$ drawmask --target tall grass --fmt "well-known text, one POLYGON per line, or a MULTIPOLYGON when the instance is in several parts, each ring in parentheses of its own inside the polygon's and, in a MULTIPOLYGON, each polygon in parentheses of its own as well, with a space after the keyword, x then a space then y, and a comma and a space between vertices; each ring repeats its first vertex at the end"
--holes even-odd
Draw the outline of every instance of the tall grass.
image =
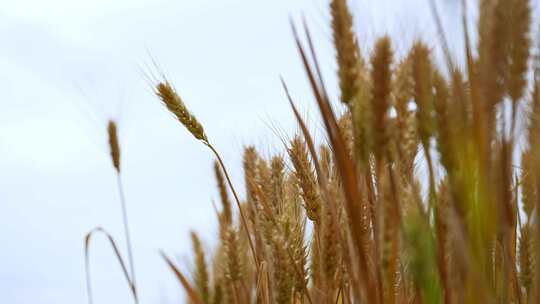
POLYGON ((332 0, 330 7, 343 115, 336 116, 326 89, 310 34, 305 23, 302 33, 292 24, 295 42, 324 125, 328 144, 316 146, 284 83, 285 92, 301 130, 288 144, 287 152, 265 159, 252 146, 244 149, 245 196, 240 199, 217 152, 210 144, 201 124, 190 112, 167 81, 156 84, 156 94, 187 129, 214 152, 217 159, 215 170, 216 184, 221 198, 218 243, 212 252, 205 252, 197 235, 192 233, 195 269, 189 280, 170 260, 166 260, 186 290, 189 302, 209 304, 230 303, 534 303, 540 302, 540 220, 540 80, 538 73, 537 47, 531 47, 531 5, 528 0, 479 0, 478 43, 476 51, 470 43, 465 10, 463 16, 466 62, 463 66, 456 63, 446 41, 434 2, 432 6, 446 63, 437 65, 429 45, 416 40, 407 54, 400 58, 394 54, 391 38, 383 37, 376 41, 371 54, 362 54, 354 32, 352 16, 346 0, 332 0), (419 175, 415 169, 418 163, 426 164, 427 172, 419 175), (233 212, 229 192, 233 193, 237 211, 233 212))

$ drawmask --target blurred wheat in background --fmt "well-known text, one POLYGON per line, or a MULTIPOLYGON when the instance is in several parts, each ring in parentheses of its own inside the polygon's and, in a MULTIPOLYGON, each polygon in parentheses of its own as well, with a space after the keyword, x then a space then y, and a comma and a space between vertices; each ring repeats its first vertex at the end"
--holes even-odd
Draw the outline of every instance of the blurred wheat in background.
MULTIPOLYGON (((386 35, 376 41, 369 54, 364 54, 353 28, 353 17, 346 0, 332 0, 330 6, 331 24, 337 64, 342 114, 337 115, 327 90, 307 23, 291 22, 293 36, 326 131, 325 143, 317 146, 309 129, 299 112, 284 80, 284 93, 298 122, 300 132, 289 139, 286 150, 266 158, 250 145, 243 150, 244 191, 235 188, 217 150, 210 144, 211 134, 206 134, 202 126, 167 79, 155 80, 155 94, 180 123, 216 156, 215 178, 220 201, 216 216, 219 223, 218 244, 210 251, 205 248, 196 232, 191 232, 194 270, 188 275, 163 253, 163 257, 185 290, 188 302, 196 304, 250 303, 537 303, 540 299, 540 250, 537 245, 540 238, 540 83, 538 49, 532 42, 532 9, 528 0, 479 0, 478 43, 474 47, 470 41, 466 8, 462 9, 465 63, 458 63, 454 50, 449 48, 434 0, 429 3, 440 35, 435 47, 441 49, 444 61, 436 61, 432 47, 420 40, 414 41, 408 53, 400 57, 395 54, 392 39, 386 35), (416 170, 420 163, 426 167, 425 174, 416 170)), ((120 158, 114 123, 109 124, 112 162, 120 174, 120 158)), ((137 302, 133 259, 129 257, 130 273, 115 246, 116 251, 137 302)))

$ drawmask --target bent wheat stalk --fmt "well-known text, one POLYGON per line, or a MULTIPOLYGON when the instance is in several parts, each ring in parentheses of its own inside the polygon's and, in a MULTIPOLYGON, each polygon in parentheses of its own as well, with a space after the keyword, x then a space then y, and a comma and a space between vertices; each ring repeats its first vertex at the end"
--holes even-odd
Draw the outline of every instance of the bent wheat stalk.
POLYGON ((90 243, 92 236, 97 233, 103 233, 107 238, 121 267, 123 275, 127 282, 130 288, 132 295, 136 304, 138 301, 137 291, 134 282, 128 273, 127 268, 118 248, 115 241, 111 235, 101 227, 96 227, 86 234, 85 239, 85 266, 87 289, 88 303, 91 304, 93 303, 92 291, 91 284, 90 265, 89 253, 90 243))
POLYGON ((166 107, 178 120, 183 125, 184 125, 191 134, 209 148, 215 155, 222 169, 236 202, 240 215, 243 226, 245 230, 254 261, 255 261, 257 272, 259 267, 258 259, 255 250, 251 236, 243 210, 237 193, 231 181, 227 170, 217 150, 211 145, 205 132, 202 126, 193 114, 189 112, 189 111, 176 91, 168 81, 164 81, 157 84, 155 88, 155 93, 161 100, 166 107))

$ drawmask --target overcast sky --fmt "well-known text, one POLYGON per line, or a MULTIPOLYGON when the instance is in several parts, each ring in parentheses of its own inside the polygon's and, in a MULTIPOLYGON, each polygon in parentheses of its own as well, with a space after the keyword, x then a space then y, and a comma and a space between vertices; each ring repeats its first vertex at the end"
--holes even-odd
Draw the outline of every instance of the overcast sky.
MULTIPOLYGON (((319 0, 199 0, 195 1, 179 0, 20 0, 3 2, 0 9, 0 272, 0 303, 86 303, 83 242, 84 234, 95 226, 102 226, 112 233, 124 251, 123 234, 115 173, 109 160, 105 125, 109 117, 118 120, 122 153, 123 180, 126 192, 140 293, 141 303, 184 303, 180 286, 157 254, 160 249, 176 257, 181 268, 189 271, 191 263, 188 236, 190 228, 199 231, 207 247, 211 246, 216 227, 212 201, 217 199, 212 170, 212 155, 164 111, 144 80, 144 71, 148 71, 153 57, 204 126, 210 139, 221 152, 236 184, 242 190, 241 152, 244 145, 255 144, 263 156, 282 149, 278 134, 293 134, 296 125, 279 83, 280 74, 286 79, 295 98, 316 133, 322 134, 316 110, 291 35, 288 18, 299 20, 304 13, 314 35, 331 93, 337 97, 327 1, 319 0)), ((374 37, 388 32, 396 39, 395 50, 404 51, 411 39, 423 36, 433 43, 435 30, 426 0, 352 0, 351 5, 354 11, 362 49, 367 50, 374 37)), ((110 249, 103 238, 96 238, 91 253, 95 303, 131 303, 128 290, 110 249)), ((458 0, 439 3, 452 45, 461 43, 458 0)))

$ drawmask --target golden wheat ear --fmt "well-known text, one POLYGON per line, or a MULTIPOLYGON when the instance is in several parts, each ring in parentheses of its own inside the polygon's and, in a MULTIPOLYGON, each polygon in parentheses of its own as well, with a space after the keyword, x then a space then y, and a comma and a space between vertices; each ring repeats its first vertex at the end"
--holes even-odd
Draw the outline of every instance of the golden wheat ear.
POLYGON ((195 257, 195 270, 194 277, 195 287, 202 299, 204 303, 209 303, 211 297, 209 283, 209 275, 206 262, 204 250, 201 241, 199 237, 196 233, 192 231, 190 235, 192 242, 193 250, 195 257))
POLYGON ((357 81, 359 72, 363 67, 362 59, 359 53, 359 49, 357 39, 353 30, 353 18, 347 4, 347 0, 332 0, 330 5, 332 20, 333 39, 336 52, 336 57, 338 68, 339 83, 341 92, 341 101, 346 104, 350 105, 352 100, 358 91, 358 85, 357 81))
POLYGON ((387 150, 389 134, 388 125, 388 111, 390 107, 390 98, 392 75, 392 71, 391 67, 393 59, 393 52, 391 46, 390 37, 386 36, 377 41, 374 52, 371 59, 372 68, 371 77, 373 82, 372 91, 372 106, 374 114, 373 128, 375 137, 374 153, 376 158, 380 160, 388 155, 387 150))
POLYGON ((117 127, 116 123, 112 120, 109 120, 107 128, 109 145, 110 149, 110 153, 114 168, 115 168, 117 172, 120 172, 120 148, 119 144, 117 131, 117 127))
POLYGON ((196 118, 187 108, 180 97, 172 86, 168 81, 163 81, 155 85, 155 93, 160 99, 166 107, 177 119, 193 136, 204 144, 213 152, 216 157, 218 162, 222 169, 228 184, 232 192, 241 216, 242 226, 245 230, 254 261, 258 271, 259 264, 249 228, 241 204, 240 200, 234 187, 221 157, 215 147, 210 143, 202 125, 196 118))
POLYGON ((189 111, 176 91, 169 82, 165 81, 166 82, 161 82, 156 85, 155 90, 156 95, 161 99, 163 103, 167 108, 187 129, 194 137, 205 142, 208 142, 208 139, 202 126, 193 114, 189 111))
MULTIPOLYGON (((288 88, 283 78, 281 78, 281 82, 287 98, 292 109, 310 153, 317 176, 317 181, 322 195, 327 203, 333 203, 328 194, 328 188, 327 190, 330 168, 330 166, 324 166, 319 163, 319 158, 316 151, 314 142, 312 137, 306 125, 294 103, 291 96, 288 88)), ((330 154, 330 150, 327 146, 323 146, 327 148, 327 164, 330 164, 331 155, 330 154)), ((322 164, 325 162, 321 160, 322 164)))
POLYGON ((297 135, 291 142, 291 146, 288 151, 291 160, 295 169, 294 173, 296 177, 296 180, 300 188, 304 202, 307 215, 310 220, 317 222, 320 220, 320 210, 321 206, 320 195, 317 187, 315 175, 313 173, 312 166, 304 143, 297 135))
POLYGON ((222 219, 224 223, 228 225, 232 224, 232 215, 231 202, 229 198, 224 178, 222 172, 221 168, 217 160, 214 164, 214 172, 217 185, 219 192, 220 197, 222 206, 222 219))

